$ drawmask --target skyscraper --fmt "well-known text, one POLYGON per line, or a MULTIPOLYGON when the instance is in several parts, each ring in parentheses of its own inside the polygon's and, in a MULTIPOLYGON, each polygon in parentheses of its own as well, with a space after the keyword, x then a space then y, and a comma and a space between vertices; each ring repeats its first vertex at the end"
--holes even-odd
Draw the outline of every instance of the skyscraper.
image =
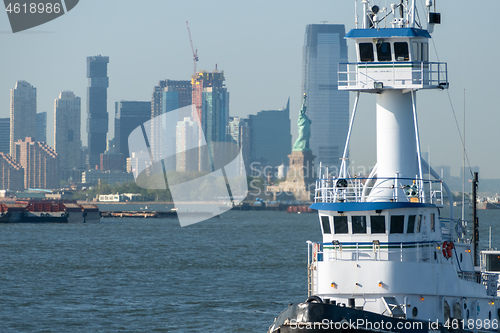
POLYGON ((345 25, 325 24, 313 24, 306 27, 303 61, 303 93, 307 93, 307 114, 312 122, 311 127, 310 148, 316 157, 315 162, 317 166, 321 162, 324 166, 339 168, 347 134, 349 119, 349 91, 338 91, 338 76, 337 71, 339 62, 347 62, 347 44, 344 38, 345 32, 345 25))
POLYGON ((249 119, 247 119, 236 117, 231 117, 228 126, 228 134, 233 141, 238 145, 241 151, 245 168, 249 170, 251 151, 251 139, 249 119))
POLYGON ((97 55, 97 56, 87 57, 87 77, 89 80, 89 85, 87 91, 87 128, 88 138, 89 164, 91 168, 95 168, 95 166, 100 164, 100 154, 106 150, 106 139, 108 128, 107 95, 107 89, 109 85, 109 79, 107 75, 107 65, 109 62, 109 57, 97 55))
MULTIPOLYGON (((228 142, 227 128, 229 121, 229 94, 224 83, 224 73, 216 70, 212 72, 201 71, 192 76, 192 103, 194 106, 193 113, 193 119, 198 118, 199 123, 201 123, 200 134, 200 138, 204 137, 208 146, 213 145, 214 142, 228 142)), ((213 158, 218 157, 208 155, 215 150, 211 148, 207 149, 199 148, 199 171, 212 171, 213 158)))
POLYGON ((124 160, 129 157, 128 142, 128 137, 133 130, 151 118, 151 101, 121 101, 115 103, 115 110, 114 127, 116 150, 123 155, 124 160))
MULTIPOLYGON (((191 104, 191 92, 192 94, 191 82, 186 80, 162 80, 154 89, 151 102, 151 117, 152 119, 173 110, 187 106, 191 104)), ((151 138, 150 142, 151 150, 154 160, 156 161, 160 160, 162 150, 161 143, 163 141, 161 137, 162 135, 161 122, 157 121, 151 121, 151 138)), ((174 164, 166 166, 169 171, 175 169, 175 161, 172 161, 174 164)), ((178 119, 180 122, 182 119, 178 119)))
POLYGON ((72 91, 62 91, 54 103, 54 147, 59 157, 59 166, 62 172, 68 170, 77 169, 82 167, 81 154, 82 143, 81 142, 81 98, 76 96, 72 91))
POLYGON ((36 113, 36 140, 42 142, 47 142, 46 136, 47 120, 47 112, 36 113))
POLYGON ((35 142, 31 137, 26 137, 25 140, 18 140, 15 144, 14 148, 16 157, 15 161, 24 168, 24 188, 36 188, 55 189, 59 188, 59 178, 58 157, 56 152, 46 144, 41 142, 35 142))
POLYGON ((267 110, 258 112, 257 115, 250 115, 249 118, 252 144, 251 155, 251 160, 260 164, 255 166, 256 168, 277 167, 282 164, 288 165, 288 154, 290 154, 292 147, 292 143, 289 107, 289 100, 285 108, 277 110, 267 110))
POLYGON ((10 152, 10 118, 0 118, 0 152, 7 154, 11 153, 10 152))
POLYGON ((201 71, 192 76, 192 84, 193 88, 192 101, 196 108, 197 115, 201 121, 202 129, 207 143, 212 142, 227 142, 227 127, 229 120, 229 94, 224 83, 224 73, 216 70, 212 72, 201 71))
POLYGON ((176 171, 180 172, 193 171, 198 171, 198 161, 199 155, 197 149, 189 149, 192 147, 197 147, 199 140, 199 132, 198 123, 193 121, 190 117, 185 117, 185 119, 177 122, 176 129, 176 171))
POLYGON ((27 137, 35 137, 36 133, 36 88, 27 82, 25 81, 17 81, 15 88, 10 90, 10 154, 15 159, 14 143, 18 140, 23 140, 27 137))

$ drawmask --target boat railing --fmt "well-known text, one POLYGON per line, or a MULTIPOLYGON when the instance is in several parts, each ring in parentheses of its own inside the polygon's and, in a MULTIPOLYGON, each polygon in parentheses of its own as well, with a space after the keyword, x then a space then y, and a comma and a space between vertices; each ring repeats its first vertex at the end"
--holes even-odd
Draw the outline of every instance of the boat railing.
POLYGON ((379 241, 374 241, 369 246, 365 243, 351 243, 343 244, 335 241, 330 245, 325 245, 311 242, 308 247, 308 264, 313 265, 318 262, 327 261, 389 261, 414 262, 439 260, 446 261, 444 257, 435 254, 441 254, 441 242, 418 242, 414 243, 402 242, 397 242, 381 245, 379 241))
POLYGON ((477 272, 472 272, 462 271, 457 273, 460 279, 470 282, 481 283, 481 273, 477 272))
POLYGON ((482 284, 486 287, 486 291, 488 296, 497 296, 498 289, 499 283, 498 278, 498 274, 492 273, 478 272, 474 272, 462 271, 458 273, 459 278, 469 282, 473 282, 478 284, 482 284))
POLYGON ((338 86, 340 90, 373 90, 385 88, 402 89, 421 89, 438 88, 443 89, 449 86, 447 71, 447 64, 443 62, 407 62, 373 62, 339 63, 338 72, 338 86))
POLYGON ((443 185, 442 180, 428 180, 404 178, 362 178, 356 177, 354 178, 321 178, 316 181, 315 196, 315 202, 320 203, 351 202, 366 202, 371 191, 376 187, 377 191, 376 199, 379 201, 404 202, 423 202, 435 204, 440 207, 444 204, 443 185))
POLYGON ((481 275, 481 280, 482 284, 486 286, 487 295, 490 296, 497 296, 499 283, 499 275, 494 273, 488 273, 482 272, 481 275))

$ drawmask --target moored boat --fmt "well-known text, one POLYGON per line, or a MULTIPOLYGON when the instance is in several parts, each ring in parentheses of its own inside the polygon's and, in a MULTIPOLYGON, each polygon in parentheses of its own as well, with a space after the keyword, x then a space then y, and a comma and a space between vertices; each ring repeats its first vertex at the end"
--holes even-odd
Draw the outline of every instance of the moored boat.
POLYGON ((0 203, 0 223, 75 223, 100 222, 100 212, 98 206, 94 204, 77 204, 76 201, 58 200, 19 200, 14 203, 0 203))

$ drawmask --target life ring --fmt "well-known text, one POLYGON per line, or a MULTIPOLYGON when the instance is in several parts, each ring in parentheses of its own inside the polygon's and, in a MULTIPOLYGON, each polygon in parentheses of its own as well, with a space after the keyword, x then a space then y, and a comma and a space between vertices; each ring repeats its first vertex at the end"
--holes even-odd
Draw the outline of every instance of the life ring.
POLYGON ((453 254, 454 245, 453 242, 450 241, 447 246, 447 252, 448 258, 451 258, 453 254))
POLYGON ((446 241, 444 241, 442 245, 442 252, 444 257, 447 258, 447 250, 446 250, 448 242, 446 241))
POLYGON ((453 242, 449 241, 451 242, 444 241, 442 245, 442 250, 443 256, 447 259, 451 258, 453 254, 453 251, 452 251, 454 248, 453 242))

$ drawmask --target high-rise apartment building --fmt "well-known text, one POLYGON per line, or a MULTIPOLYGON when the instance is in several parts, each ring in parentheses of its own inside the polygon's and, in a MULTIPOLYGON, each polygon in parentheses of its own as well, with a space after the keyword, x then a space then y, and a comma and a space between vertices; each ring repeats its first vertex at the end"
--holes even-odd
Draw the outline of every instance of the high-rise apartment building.
MULTIPOLYGON (((245 167, 248 171, 250 164, 251 148, 251 139, 250 126, 249 119, 247 119, 236 117, 231 117, 228 126, 228 134, 233 141, 238 145, 241 151, 245 167)), ((239 171, 243 171, 242 169, 239 171)))
POLYGON ((307 115, 311 121, 311 127, 310 148, 316 157, 315 162, 317 166, 321 162, 323 166, 339 168, 347 134, 349 119, 349 91, 338 91, 338 63, 347 61, 347 48, 344 25, 326 24, 313 24, 306 27, 303 60, 303 91, 307 96, 307 115))
POLYGON ((15 150, 16 162, 21 165, 24 170, 24 188, 32 188, 55 189, 59 188, 59 166, 57 153, 50 147, 44 143, 35 141, 31 137, 26 137, 25 140, 20 140, 16 142, 14 148, 15 150))
POLYGON ((198 146, 199 138, 199 132, 200 134, 198 123, 193 121, 190 117, 185 117, 184 120, 177 122, 176 129, 176 171, 180 172, 193 171, 198 171, 198 162, 199 154, 197 149, 191 149, 198 146))
POLYGON ((82 167, 81 154, 82 143, 81 140, 81 98, 76 96, 72 91, 62 91, 54 103, 54 147, 59 157, 59 165, 60 169, 63 173, 68 170, 78 169, 82 167))
POLYGON ((20 164, 16 163, 7 153, 0 152, 0 190, 4 190, 19 191, 24 189, 24 171, 20 164))
POLYGON ((36 140, 42 142, 47 142, 47 112, 36 113, 36 140))
POLYGON ((7 154, 10 154, 10 118, 0 118, 0 152, 7 154))
POLYGON ((17 81, 15 88, 10 90, 10 154, 15 160, 15 151, 14 146, 15 142, 21 139, 22 141, 26 137, 35 137, 36 133, 36 88, 27 82, 25 81, 17 81))
POLYGON ((89 80, 89 85, 87 89, 87 127, 88 139, 89 161, 89 166, 92 168, 100 164, 100 154, 106 150, 106 141, 108 129, 107 94, 107 89, 109 85, 109 79, 107 75, 107 65, 109 62, 109 56, 95 56, 87 57, 87 77, 89 80))
MULTIPOLYGON (((151 119, 152 119, 166 113, 186 106, 191 105, 192 93, 191 82, 187 80, 162 80, 154 89, 151 101, 151 119)), ((163 150, 161 146, 165 133, 162 133, 161 122, 159 121, 151 121, 151 137, 150 142, 151 152, 155 161, 159 160, 163 150)), ((167 170, 176 170, 175 161, 171 158, 172 165, 166 165, 167 170)), ((178 121, 180 121, 184 118, 181 117, 178 121)))
POLYGON ((269 167, 277 167, 283 164, 288 165, 288 156, 291 152, 292 146, 291 126, 290 121, 289 102, 288 100, 286 107, 278 110, 266 110, 258 112, 257 115, 250 115, 249 119, 252 144, 251 147, 251 161, 257 163, 254 168, 262 169, 269 167))
POLYGON ((129 158, 128 141, 128 137, 133 130, 145 122, 151 119, 151 101, 121 101, 115 103, 115 108, 114 129, 115 137, 114 139, 117 151, 123 155, 124 159, 129 158))

